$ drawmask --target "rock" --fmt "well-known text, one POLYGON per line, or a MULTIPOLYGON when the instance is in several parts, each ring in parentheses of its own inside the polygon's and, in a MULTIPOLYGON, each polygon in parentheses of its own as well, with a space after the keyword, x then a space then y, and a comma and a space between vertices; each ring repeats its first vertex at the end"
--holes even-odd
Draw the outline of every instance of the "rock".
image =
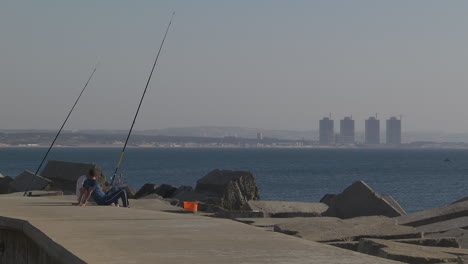
POLYGON ((199 202, 208 200, 210 198, 205 194, 203 194, 195 192, 191 192, 187 191, 189 192, 182 192, 178 194, 173 197, 174 199, 178 199, 180 202, 189 201, 199 201, 199 202))
POLYGON ((11 192, 13 192, 13 190, 10 186, 9 184, 13 181, 13 179, 7 176, 4 176, 0 174, 0 194, 7 194, 11 192))
POLYGON ((433 247, 414 245, 378 239, 361 239, 358 246, 358 252, 403 262, 408 263, 422 264, 425 263, 438 263, 457 262, 459 256, 468 255, 468 250, 456 248, 438 247, 433 247))
POLYGON ((105 188, 106 184, 106 178, 102 171, 101 167, 95 164, 89 163, 84 163, 61 161, 52 160, 47 163, 41 174, 43 177, 53 181, 53 190, 62 190, 66 194, 75 194, 76 190, 76 183, 78 178, 83 175, 87 175, 90 169, 95 169, 97 173, 97 179, 102 188, 105 188))
POLYGON ((468 216, 468 201, 465 201, 445 206, 434 208, 427 210, 409 214, 402 216, 396 218, 399 224, 403 225, 407 225, 411 226, 416 227, 427 225, 435 223, 449 220, 466 216, 468 216))
POLYGON ((141 187, 135 195, 135 199, 139 199, 143 197, 151 194, 154 193, 158 186, 154 184, 148 183, 146 183, 141 187))
POLYGON ((174 193, 178 190, 174 186, 166 184, 162 184, 155 189, 154 193, 155 193, 164 198, 169 198, 173 197, 174 193))
POLYGON ((43 177, 38 175, 33 175, 35 174, 31 172, 26 170, 14 178, 9 184, 10 187, 14 190, 18 192, 30 191, 37 190, 50 190, 50 189, 52 185, 52 181, 43 177))
MULTIPOLYGON (((199 202, 198 208, 198 212, 199 211, 207 213, 213 213, 224 212, 226 211, 222 208, 212 204, 202 203, 204 202, 199 202)), ((181 207, 183 207, 183 202, 180 203, 181 207)))
POLYGON ((468 264, 468 256, 460 256, 459 255, 457 264, 468 264))
POLYGON ((345 220, 337 218, 327 217, 291 218, 278 220, 278 224, 274 225, 274 231, 280 232, 300 237, 309 240, 321 242, 356 241, 362 238, 404 239, 409 238, 421 238, 422 234, 412 227, 402 226, 397 225, 395 219, 382 216, 369 216, 367 217, 359 217, 345 220))
POLYGON ((197 181, 195 192, 207 195, 203 202, 211 203, 229 210, 237 211, 241 210, 248 201, 253 200, 258 200, 259 198, 258 188, 253 176, 250 172, 244 171, 212 170, 209 174, 197 181))
POLYGON ((154 199, 163 200, 165 199, 161 196, 155 193, 151 193, 153 194, 146 195, 142 197, 138 198, 139 199, 154 199))
POLYGON ((173 194, 172 198, 182 197, 185 193, 190 193, 194 192, 194 191, 193 187, 189 186, 180 186, 173 194))
POLYGON ((127 194, 127 197, 130 199, 135 199, 135 196, 137 191, 131 186, 127 186, 124 188, 127 194))
POLYGON ((403 214, 388 202, 380 195, 370 188, 367 184, 362 181, 357 181, 343 191, 342 193, 335 196, 329 201, 329 209, 322 215, 326 216, 337 217, 344 219, 362 216, 367 216, 378 215, 392 217, 400 216, 403 214))
POLYGON ((331 204, 331 200, 337 195, 335 194, 326 194, 321 198, 320 203, 323 203, 329 206, 331 204))
POLYGON ((396 210, 402 215, 406 215, 407 213, 394 198, 390 195, 384 195, 386 194, 382 195, 382 198, 386 201, 396 210))
POLYGON ((243 209, 246 211, 258 211, 263 212, 265 217, 314 217, 319 216, 323 213, 328 209, 327 205, 322 203, 302 202, 296 202, 274 201, 248 201, 246 205, 243 209))

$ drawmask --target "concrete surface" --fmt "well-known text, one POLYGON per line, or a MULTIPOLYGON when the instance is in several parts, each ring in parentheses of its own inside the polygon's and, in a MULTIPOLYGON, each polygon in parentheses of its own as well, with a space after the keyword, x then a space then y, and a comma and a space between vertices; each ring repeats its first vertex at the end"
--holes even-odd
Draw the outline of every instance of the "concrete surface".
POLYGON ((319 216, 323 213, 328 209, 327 205, 323 203, 303 202, 297 202, 275 201, 248 201, 247 205, 249 210, 247 211, 259 211, 264 213, 265 217, 308 217, 319 216))
POLYGON ((275 225, 273 230, 297 236, 309 240, 321 242, 348 241, 354 241, 364 237, 391 239, 416 238, 421 238, 422 234, 411 227, 396 225, 395 219, 379 216, 371 216, 367 217, 361 217, 344 220, 336 218, 325 217, 305 218, 293 218, 275 225))
POLYGON ((468 228, 468 217, 458 217, 460 218, 456 218, 445 221, 438 222, 422 226, 417 227, 416 229, 422 232, 428 233, 441 232, 447 231, 456 228, 460 228, 464 229, 468 228))
POLYGON ((430 238, 436 238, 451 237, 456 238, 458 243, 461 248, 464 248, 468 249, 468 231, 463 229, 457 228, 455 228, 450 230, 438 233, 435 233, 425 234, 425 237, 430 238))
POLYGON ((412 226, 416 227, 449 220, 461 217, 468 216, 468 201, 465 201, 445 206, 434 208, 427 210, 409 214, 401 216, 396 218, 399 224, 412 226))
POLYGON ((463 256, 468 255, 468 250, 466 249, 443 247, 433 247, 400 243, 392 241, 376 239, 361 239, 358 246, 358 251, 364 253, 372 255, 379 256, 408 263, 420 264, 427 263, 440 263, 457 262, 459 256, 463 256))
MULTIPOLYGON (((63 263, 229 263, 345 263, 349 264, 358 263, 380 264, 396 262, 317 243, 278 233, 271 232, 230 220, 204 217, 185 213, 171 213, 160 211, 131 208, 118 208, 110 206, 98 206, 78 207, 69 205, 74 197, 24 197, 19 193, 0 196, 0 227, 11 230, 22 231, 53 257, 64 259, 63 263)), ((145 206, 134 203, 136 207, 145 206)))

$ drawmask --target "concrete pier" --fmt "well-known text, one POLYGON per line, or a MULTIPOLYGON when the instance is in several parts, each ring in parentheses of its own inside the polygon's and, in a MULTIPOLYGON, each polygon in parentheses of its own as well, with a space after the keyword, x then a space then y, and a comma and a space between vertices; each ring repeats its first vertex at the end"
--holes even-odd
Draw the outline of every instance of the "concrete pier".
POLYGON ((333 263, 365 263, 374 264, 399 263, 392 261, 370 256, 270 231, 233 221, 177 212, 176 208, 166 205, 157 206, 156 200, 136 201, 133 208, 117 208, 110 206, 93 206, 81 207, 71 206, 72 197, 23 197, 21 193, 0 196, 0 263, 38 263, 64 263, 68 264, 95 263, 179 263, 318 263, 322 264, 333 263))

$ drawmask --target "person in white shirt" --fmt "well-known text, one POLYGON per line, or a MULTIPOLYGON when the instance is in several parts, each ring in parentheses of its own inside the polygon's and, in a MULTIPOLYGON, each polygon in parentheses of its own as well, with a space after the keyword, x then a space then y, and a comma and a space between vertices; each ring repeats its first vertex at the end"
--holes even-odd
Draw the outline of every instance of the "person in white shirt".
POLYGON ((84 182, 87 178, 87 176, 85 175, 83 175, 79 177, 76 184, 76 194, 78 202, 78 203, 82 202, 78 199, 80 199, 81 193, 81 188, 83 188, 83 184, 84 182))

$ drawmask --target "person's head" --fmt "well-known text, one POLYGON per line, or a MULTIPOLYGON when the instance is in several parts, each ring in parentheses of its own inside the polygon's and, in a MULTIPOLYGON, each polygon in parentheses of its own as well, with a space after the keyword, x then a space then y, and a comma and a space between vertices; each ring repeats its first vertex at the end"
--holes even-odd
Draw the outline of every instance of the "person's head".
POLYGON ((96 170, 93 168, 89 170, 87 176, 89 178, 95 178, 96 176, 96 170))

